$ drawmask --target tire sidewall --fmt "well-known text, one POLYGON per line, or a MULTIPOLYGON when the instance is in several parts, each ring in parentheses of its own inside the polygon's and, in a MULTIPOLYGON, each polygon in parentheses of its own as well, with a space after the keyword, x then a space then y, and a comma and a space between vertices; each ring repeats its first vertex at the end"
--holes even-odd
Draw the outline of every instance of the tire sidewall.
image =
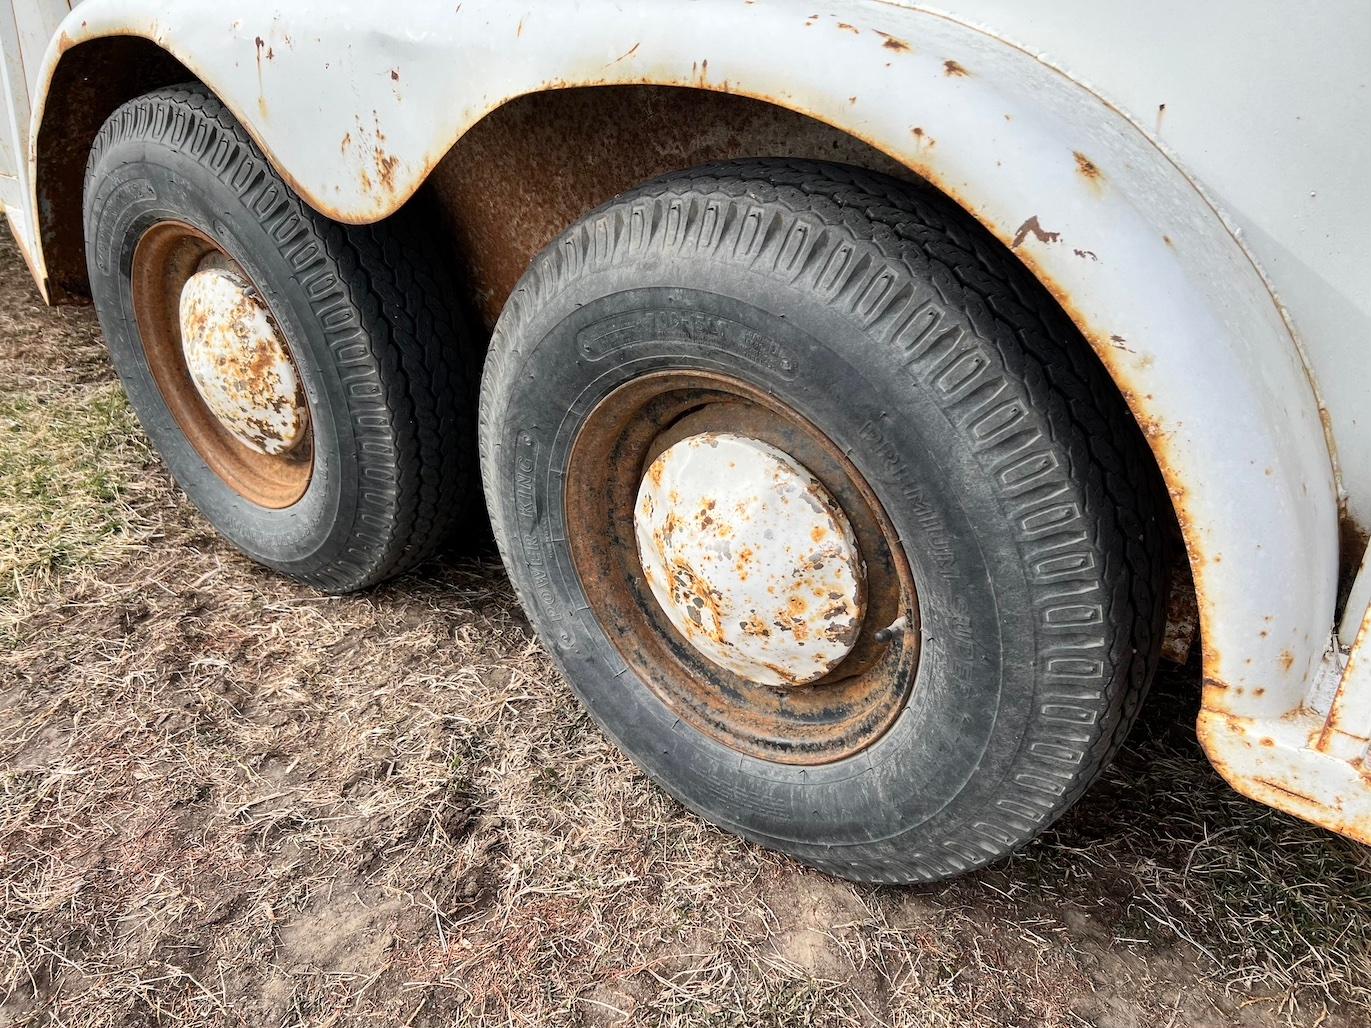
POLYGON ((877 849, 903 853, 910 867, 938 859, 927 843, 963 831, 1010 775, 1038 703, 1036 608, 1016 539, 996 527, 1008 523, 1004 504, 967 433, 928 385, 901 371, 899 353, 816 292, 723 260, 656 254, 564 276, 536 266, 497 329, 496 351, 502 331, 526 343, 507 352, 501 411, 486 425, 493 455, 488 496, 513 580, 534 622, 593 716, 654 779, 710 821, 834 870, 871 877, 908 875, 871 856, 877 849), (910 700, 886 735, 851 758, 817 766, 785 765, 752 758, 722 745, 685 723, 625 665, 593 616, 566 547, 561 472, 584 414, 614 386, 643 372, 693 369, 742 374, 823 429, 864 475, 896 527, 918 587, 923 649, 910 700), (670 294, 682 310, 698 310, 745 327, 653 344, 652 340, 589 360, 575 339, 602 316, 651 304, 670 294), (566 280, 555 291, 539 287, 538 278, 566 280))
POLYGON ((287 187, 262 173, 255 190, 240 192, 199 159, 178 149, 143 140, 118 140, 103 150, 90 171, 86 200, 86 226, 92 294, 117 372, 143 425, 173 475, 195 505, 231 541, 251 557, 288 573, 307 572, 323 563, 346 563, 346 550, 359 541, 358 506, 362 487, 357 424, 361 418, 384 424, 385 416, 357 313, 341 296, 337 274, 317 262, 324 243, 311 232, 302 244, 299 231, 306 218, 277 209, 287 187), (313 433, 314 465, 307 491, 290 507, 269 510, 245 499, 212 471, 182 433, 150 373, 133 310, 130 272, 135 248, 146 229, 163 220, 179 220, 211 237, 243 268, 266 301, 287 340, 306 394, 313 433), (258 212, 275 215, 268 225, 258 212))

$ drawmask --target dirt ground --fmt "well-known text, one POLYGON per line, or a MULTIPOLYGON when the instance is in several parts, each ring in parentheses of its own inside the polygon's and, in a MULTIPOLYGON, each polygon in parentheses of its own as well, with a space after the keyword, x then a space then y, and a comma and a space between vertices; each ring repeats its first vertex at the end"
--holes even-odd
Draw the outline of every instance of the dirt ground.
POLYGON ((711 830, 653 787, 599 735, 535 640, 492 553, 457 554, 387 587, 344 599, 326 598, 256 568, 224 546, 164 475, 123 402, 89 310, 45 310, 8 238, 0 247, 0 1022, 16 1025, 498 1025, 511 1024, 1040 1026, 1365 1025, 1371 1017, 1371 851, 1236 797, 1204 761, 1193 734, 1197 669, 1165 671, 1122 758, 1065 820, 1019 857, 972 878, 922 889, 851 886, 711 830))

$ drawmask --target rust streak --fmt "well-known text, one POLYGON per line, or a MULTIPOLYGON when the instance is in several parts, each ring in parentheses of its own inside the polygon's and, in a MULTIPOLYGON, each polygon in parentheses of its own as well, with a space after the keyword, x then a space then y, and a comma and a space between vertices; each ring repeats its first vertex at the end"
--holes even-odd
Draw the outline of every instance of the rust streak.
POLYGON ((944 61, 944 74, 949 77, 968 77, 970 73, 955 60, 949 59, 944 61))
POLYGON ((259 111, 264 117, 268 113, 264 90, 262 70, 263 49, 266 43, 261 36, 256 36, 254 40, 255 44, 257 77, 258 81, 258 105, 259 111))
POLYGON ((876 30, 876 34, 883 38, 882 47, 898 52, 907 52, 911 50, 910 45, 904 40, 884 32, 876 30))
POLYGON ((1253 781, 1270 789, 1305 803, 1321 808, 1328 807, 1323 801, 1291 789, 1265 778, 1254 778, 1253 781))
POLYGON ((1093 186, 1099 186, 1103 180, 1103 176, 1097 165, 1081 152, 1073 150, 1073 156, 1075 160, 1077 171, 1093 186))
POLYGON ((398 158, 388 154, 378 151, 376 155, 376 161, 378 174, 382 187, 388 192, 394 192, 395 187, 394 178, 394 172, 398 162, 398 158))

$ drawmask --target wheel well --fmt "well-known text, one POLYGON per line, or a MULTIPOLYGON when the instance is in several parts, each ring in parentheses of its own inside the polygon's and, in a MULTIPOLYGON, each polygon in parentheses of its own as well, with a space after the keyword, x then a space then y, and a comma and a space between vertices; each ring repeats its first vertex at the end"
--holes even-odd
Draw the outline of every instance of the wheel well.
MULTIPOLYGON (((572 223, 615 195, 652 177, 708 162, 743 157, 804 157, 853 165, 926 185, 925 180, 877 149, 836 128, 799 113, 739 95, 681 87, 640 85, 575 87, 528 94, 502 105, 467 131, 439 162, 422 190, 439 211, 457 265, 453 279, 489 331, 513 288, 535 255, 572 223)), ((1183 662, 1194 634, 1194 591, 1173 510, 1165 530, 1175 583, 1168 619, 1168 658, 1183 662)))
POLYGON ((830 160, 921 182, 912 172, 880 151, 838 129, 791 110, 738 95, 683 87, 635 85, 565 88, 524 95, 502 105, 468 130, 440 161, 425 185, 442 210, 474 305, 489 329, 529 261, 566 227, 608 199, 655 176, 709 162, 742 157, 797 157, 830 160))
POLYGON ((94 139, 107 118, 123 103, 158 87, 195 78, 182 64, 152 41, 137 36, 112 36, 81 43, 64 54, 54 71, 36 138, 36 178, 41 244, 46 260, 48 297, 54 303, 82 302, 89 299, 83 224, 83 191, 87 159, 94 139))

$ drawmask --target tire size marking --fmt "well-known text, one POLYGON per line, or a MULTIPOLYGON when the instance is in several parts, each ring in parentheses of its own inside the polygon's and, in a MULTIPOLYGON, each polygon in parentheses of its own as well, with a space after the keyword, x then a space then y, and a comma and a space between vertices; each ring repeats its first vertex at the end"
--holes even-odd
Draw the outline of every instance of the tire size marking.
POLYGON ((743 359, 788 381, 797 377, 798 366, 793 357, 780 342, 733 320, 702 311, 685 309, 644 309, 611 316, 581 331, 577 337, 578 350, 587 361, 602 360, 616 351, 644 342, 685 342, 727 353, 731 357, 743 359))

